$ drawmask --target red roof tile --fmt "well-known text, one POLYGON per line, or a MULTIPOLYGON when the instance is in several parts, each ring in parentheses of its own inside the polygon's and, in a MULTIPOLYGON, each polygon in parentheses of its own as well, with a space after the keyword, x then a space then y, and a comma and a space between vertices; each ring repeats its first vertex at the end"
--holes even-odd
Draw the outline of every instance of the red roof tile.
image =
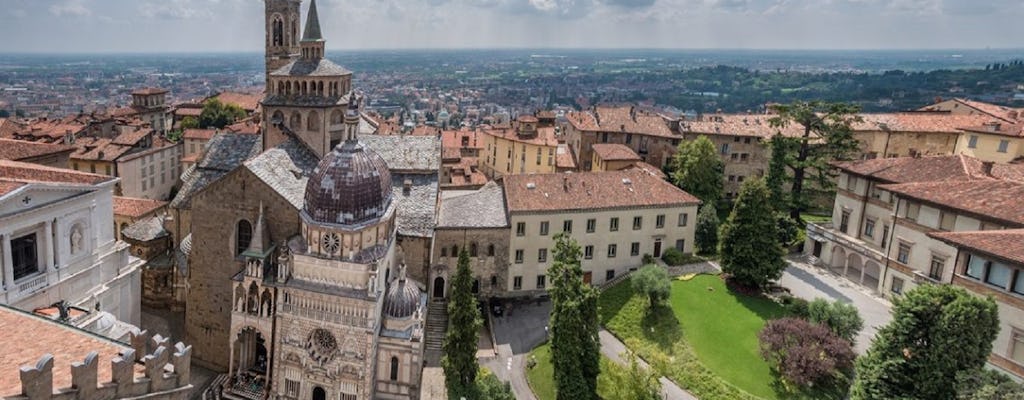
POLYGON ((113 144, 129 146, 135 146, 139 144, 139 142, 154 132, 152 129, 138 129, 127 130, 115 137, 112 141, 113 144))
POLYGON ((1018 138, 1024 137, 1024 122, 1015 124, 999 123, 990 123, 980 126, 966 126, 961 129, 968 132, 980 133, 1003 136, 1018 138))
MULTIPOLYGON (((1021 117, 1021 109, 1016 109, 983 102, 960 98, 954 98, 952 101, 966 107, 995 118, 1008 122, 1013 122, 1021 117)), ((920 111, 942 111, 939 105, 946 102, 939 103, 921 108, 920 111)))
POLYGON ((152 87, 154 88, 143 88, 137 89, 132 92, 132 95, 143 95, 141 96, 151 95, 164 94, 168 93, 168 90, 159 88, 152 87))
POLYGON ((713 114, 702 116, 697 119, 680 121, 680 131, 693 134, 737 136, 744 137, 755 137, 767 139, 778 134, 782 134, 787 137, 795 137, 802 136, 803 132, 797 124, 789 124, 785 127, 780 128, 771 126, 770 121, 773 115, 755 114, 713 114))
POLYGON ((216 99, 225 104, 231 104, 236 105, 246 111, 251 113, 258 109, 259 105, 263 98, 263 94, 257 94, 234 92, 224 92, 210 98, 212 99, 216 99))
POLYGON ((28 159, 47 155, 65 153, 71 153, 75 151, 74 147, 62 145, 7 139, 0 139, 0 159, 14 160, 16 161, 28 159))
POLYGON ((26 183, 20 182, 6 181, 0 180, 0 196, 3 196, 16 190, 26 185, 26 183))
POLYGON ((972 214, 978 217, 996 219, 1014 225, 1024 226, 1024 209, 1021 205, 1021 199, 1024 199, 1024 184, 1017 182, 994 180, 978 180, 976 181, 957 181, 927 182, 881 185, 881 189, 891 191, 905 198, 909 198, 930 203, 940 207, 944 207, 972 214))
POLYGON ((566 116, 569 121, 576 129, 583 131, 606 132, 618 132, 639 134, 664 137, 677 137, 669 128, 667 121, 659 115, 629 106, 597 106, 592 112, 574 112, 566 116))
POLYGON ((209 140, 218 132, 214 129, 186 129, 183 133, 183 138, 186 139, 205 140, 209 140))
POLYGON ((595 210, 626 207, 693 205, 700 203, 697 198, 681 190, 675 186, 644 171, 634 169, 632 170, 562 174, 508 175, 504 177, 505 190, 508 207, 511 212, 534 212, 576 210, 595 210))
POLYGON ((946 113, 916 112, 918 113, 899 113, 865 114, 860 115, 863 121, 853 125, 854 131, 880 131, 959 134, 961 128, 969 126, 978 126, 993 120, 992 116, 984 115, 958 115, 946 113))
POLYGON ((517 142, 543 146, 549 146, 553 147, 559 145, 555 135, 555 128, 551 127, 543 127, 537 128, 537 132, 535 136, 524 136, 519 134, 519 131, 511 127, 504 127, 500 128, 483 128, 482 133, 487 135, 517 142))
MULTIPOLYGON (((984 161, 965 155, 954 155, 952 156, 937 156, 886 158, 840 162, 833 163, 837 168, 861 176, 868 177, 889 183, 929 182, 934 181, 991 180, 998 171, 993 167, 993 176, 984 172, 984 161)), ((1002 166, 1000 171, 1019 169, 1011 166, 1002 166)))
POLYGON ((603 161, 638 161, 642 159, 630 148, 622 144, 611 144, 600 143, 592 145, 592 149, 603 161))
POLYGON ((132 218, 139 218, 166 206, 167 202, 155 200, 114 196, 114 214, 118 216, 124 216, 132 218))
POLYGON ((930 236, 957 247, 978 251, 1024 265, 1024 229, 1014 229, 1010 230, 998 230, 963 232, 937 232, 929 233, 930 236))
POLYGON ((37 182, 81 184, 93 185, 116 179, 108 176, 87 173, 66 169, 47 167, 35 164, 6 160, 0 160, 0 180, 26 183, 37 182))

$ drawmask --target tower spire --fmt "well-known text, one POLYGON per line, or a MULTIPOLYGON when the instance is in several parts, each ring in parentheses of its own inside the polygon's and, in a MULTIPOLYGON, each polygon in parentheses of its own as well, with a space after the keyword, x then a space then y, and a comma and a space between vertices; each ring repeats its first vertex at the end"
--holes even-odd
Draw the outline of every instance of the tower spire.
POLYGON ((317 11, 316 0, 312 0, 308 13, 307 19, 302 39, 303 42, 316 41, 323 41, 321 29, 317 11))

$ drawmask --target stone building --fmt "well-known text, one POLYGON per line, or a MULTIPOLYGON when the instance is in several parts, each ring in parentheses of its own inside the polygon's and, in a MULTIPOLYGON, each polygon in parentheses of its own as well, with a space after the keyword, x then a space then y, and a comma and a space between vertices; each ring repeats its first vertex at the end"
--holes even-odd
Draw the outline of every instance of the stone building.
POLYGON ((558 147, 557 128, 549 126, 539 126, 539 121, 536 117, 529 115, 522 115, 510 126, 485 128, 481 131, 483 152, 478 158, 480 169, 484 174, 493 179, 512 174, 554 173, 556 169, 557 151, 558 147))
POLYGON ((447 191, 443 193, 439 208, 434 238, 434 247, 430 280, 432 298, 445 298, 450 284, 450 278, 455 272, 460 251, 464 250, 468 252, 474 277, 473 292, 482 297, 499 297, 507 294, 508 280, 510 232, 503 189, 492 181, 478 190, 466 191, 447 191))
POLYGON ((591 171, 597 172, 602 171, 615 171, 628 168, 643 160, 627 146, 620 144, 608 144, 600 143, 592 145, 593 153, 593 158, 591 164, 591 171))
POLYGON ((14 400, 58 399, 67 400, 83 400, 137 398, 160 400, 187 400, 192 394, 190 358, 191 348, 179 342, 171 346, 168 339, 159 336, 151 337, 144 331, 130 337, 131 346, 53 321, 0 305, 0 323, 5 333, 0 339, 0 347, 10 351, 0 352, 0 363, 4 368, 0 373, 0 398, 14 400))
POLYGON ((60 144, 41 143, 26 141, 0 138, 0 159, 30 163, 59 168, 68 168, 70 154, 77 150, 73 147, 60 144))
POLYGON ((565 141, 576 158, 579 169, 583 171, 592 171, 593 145, 600 143, 616 143, 625 145, 641 157, 642 161, 660 168, 664 167, 674 153, 683 136, 670 128, 670 121, 658 114, 628 106, 598 106, 588 111, 576 112, 567 115, 568 122, 565 126, 565 141))
MULTIPOLYGON (((413 272, 427 269, 433 229, 440 161, 439 138, 380 137, 362 134, 369 130, 361 114, 361 97, 351 90, 351 73, 325 59, 316 6, 312 3, 301 43, 301 53, 272 72, 263 106, 262 135, 217 134, 210 141, 205 152, 185 174, 182 190, 171 204, 170 230, 181 239, 178 265, 187 278, 186 336, 195 347, 195 362, 228 373, 226 394, 254 399, 263 397, 331 399, 417 398, 422 359, 422 332, 426 298, 413 272)), ((293 0, 267 0, 268 11, 298 5, 293 0)), ((268 12, 267 29, 274 36, 276 17, 268 12)))

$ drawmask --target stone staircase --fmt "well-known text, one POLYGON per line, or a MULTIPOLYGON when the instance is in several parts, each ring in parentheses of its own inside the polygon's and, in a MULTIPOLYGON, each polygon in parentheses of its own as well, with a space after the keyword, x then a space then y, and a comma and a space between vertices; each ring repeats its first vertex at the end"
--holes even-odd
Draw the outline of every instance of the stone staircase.
POLYGON ((447 300, 431 300, 428 309, 425 333, 424 345, 425 347, 424 356, 427 366, 439 367, 443 352, 442 346, 448 323, 447 300))

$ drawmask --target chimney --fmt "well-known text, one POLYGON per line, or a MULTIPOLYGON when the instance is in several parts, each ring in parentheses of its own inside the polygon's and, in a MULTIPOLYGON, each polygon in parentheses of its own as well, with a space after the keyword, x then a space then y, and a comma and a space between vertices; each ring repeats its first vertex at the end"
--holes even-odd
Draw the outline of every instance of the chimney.
POLYGON ((403 194, 408 196, 411 192, 412 180, 410 179, 405 179, 403 182, 403 194))
POLYGON ((982 163, 982 171, 985 176, 993 177, 992 172, 994 164, 995 163, 990 161, 986 161, 982 163))
POLYGON ((567 192, 568 192, 569 188, 568 182, 568 178, 567 176, 563 176, 563 190, 567 192))

